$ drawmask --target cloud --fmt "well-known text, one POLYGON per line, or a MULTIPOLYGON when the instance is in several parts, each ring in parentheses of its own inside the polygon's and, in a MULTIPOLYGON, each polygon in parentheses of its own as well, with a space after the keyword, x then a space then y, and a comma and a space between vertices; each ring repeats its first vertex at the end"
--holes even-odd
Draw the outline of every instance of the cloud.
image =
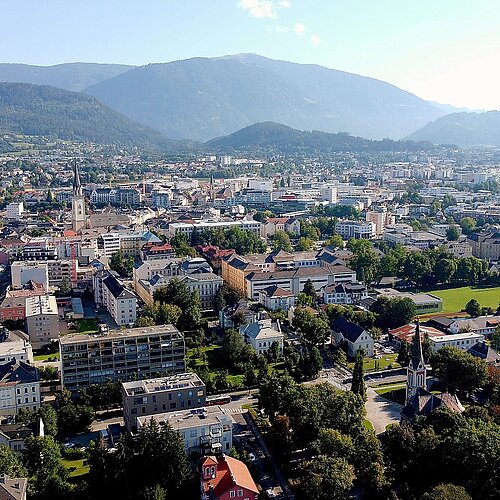
POLYGON ((278 6, 282 8, 290 8, 291 6, 291 2, 288 0, 281 0, 278 2, 278 6))
POLYGON ((306 30, 305 26, 301 23, 295 23, 294 26, 294 31, 295 33, 300 35, 304 34, 306 30))
POLYGON ((318 35, 312 34, 310 38, 313 45, 316 46, 320 45, 322 41, 320 37, 318 35))
POLYGON ((246 11, 253 17, 261 19, 268 18, 276 18, 277 16, 276 11, 275 13, 273 2, 269 0, 240 0, 238 3, 238 7, 246 11))
POLYGON ((289 31, 288 27, 281 25, 276 25, 275 27, 275 31, 279 33, 285 33, 289 31))

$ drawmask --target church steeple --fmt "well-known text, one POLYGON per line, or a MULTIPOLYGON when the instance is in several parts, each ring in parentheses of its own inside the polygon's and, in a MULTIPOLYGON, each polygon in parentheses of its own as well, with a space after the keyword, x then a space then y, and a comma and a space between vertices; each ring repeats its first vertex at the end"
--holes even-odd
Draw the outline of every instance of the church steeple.
POLYGON ((419 389, 426 389, 426 369, 423 354, 419 319, 417 318, 414 338, 412 344, 410 361, 407 370, 406 405, 414 395, 418 393, 419 389))
POLYGON ((83 194, 79 170, 77 161, 75 158, 73 161, 73 194, 76 196, 82 196, 83 194))

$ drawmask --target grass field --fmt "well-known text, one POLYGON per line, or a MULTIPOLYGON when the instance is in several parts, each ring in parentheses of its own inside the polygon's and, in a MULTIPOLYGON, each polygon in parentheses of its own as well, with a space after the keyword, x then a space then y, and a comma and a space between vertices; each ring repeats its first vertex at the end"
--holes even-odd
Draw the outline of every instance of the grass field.
POLYGON ((84 464, 84 459, 74 460, 68 460, 63 458, 62 461, 63 466, 69 471, 69 476, 74 477, 86 474, 89 472, 89 466, 84 464))
POLYGON ((51 354, 47 354, 35 355, 34 358, 35 361, 47 361, 52 358, 55 359, 59 359, 60 355, 59 351, 56 352, 51 354))
MULTIPOLYGON (((393 368, 400 368, 400 364, 396 361, 399 354, 393 353, 395 354, 385 354, 379 359, 365 357, 364 362, 364 372, 369 372, 383 370, 390 366, 393 368)), ((352 371, 354 367, 354 361, 347 364, 348 368, 352 371)))
POLYGON ((95 333, 99 332, 96 320, 92 318, 88 318, 90 319, 79 319, 74 322, 78 325, 77 329, 78 333, 83 333, 87 334, 91 333, 95 333))
POLYGON ((384 398, 396 403, 400 404, 404 404, 405 400, 406 392, 406 388, 405 384, 400 386, 392 386, 380 388, 375 388, 376 393, 384 398))
POLYGON ((491 307, 495 309, 498 307, 500 300, 500 287, 489 288, 469 287, 460 287, 451 289, 437 290, 429 292, 443 300, 443 308, 442 313, 452 313, 459 312, 466 307, 465 306, 470 299, 474 298, 479 302, 482 307, 491 307))

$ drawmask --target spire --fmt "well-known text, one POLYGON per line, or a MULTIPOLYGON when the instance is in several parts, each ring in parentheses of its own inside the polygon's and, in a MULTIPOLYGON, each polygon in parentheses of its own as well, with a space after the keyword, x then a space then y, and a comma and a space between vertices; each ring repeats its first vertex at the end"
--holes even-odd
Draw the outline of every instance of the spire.
POLYGON ((76 196, 82 196, 83 194, 81 183, 79 170, 78 166, 77 161, 75 158, 73 161, 73 194, 76 196))
POLYGON ((416 327, 415 334, 413 339, 411 357, 411 363, 414 368, 418 367, 420 363, 425 366, 423 355, 422 346, 422 342, 420 328, 419 318, 417 317, 416 327))

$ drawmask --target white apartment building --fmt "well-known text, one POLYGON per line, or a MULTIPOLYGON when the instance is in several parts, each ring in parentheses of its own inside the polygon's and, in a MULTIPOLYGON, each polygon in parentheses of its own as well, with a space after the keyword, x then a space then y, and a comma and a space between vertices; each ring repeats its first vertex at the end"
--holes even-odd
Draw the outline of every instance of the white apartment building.
POLYGON ((40 406, 40 380, 37 368, 21 361, 12 361, 0 366, 0 415, 8 415, 12 416, 17 415, 20 409, 26 409, 32 411, 37 410, 40 406))
POLYGON ((6 210, 6 218, 12 220, 16 220, 16 221, 20 220, 22 215, 24 211, 24 203, 22 202, 12 202, 7 205, 6 210))
POLYGON ((143 427, 149 424, 150 420, 154 419, 160 426, 165 425, 167 421, 175 431, 179 431, 184 442, 186 454, 197 453, 205 454, 216 453, 228 453, 232 447, 233 441, 233 433, 232 433, 234 421, 231 415, 225 414, 222 410, 220 406, 209 406, 196 409, 188 409, 180 411, 137 417, 137 425, 138 431, 143 427))
POLYGON ((31 281, 44 286, 47 291, 49 287, 48 262, 28 261, 14 261, 11 265, 11 283, 13 291, 22 289, 24 285, 31 281))
POLYGON ((258 236, 260 236, 261 230, 261 223, 254 220, 236 220, 232 221, 204 221, 193 223, 173 223, 169 224, 168 235, 171 238, 180 233, 185 235, 189 239, 193 231, 196 230, 202 232, 207 229, 230 229, 234 227, 238 227, 242 229, 253 233, 258 236))
POLYGON ((41 295, 26 298, 26 320, 27 332, 29 336, 31 344, 36 348, 49 343, 53 340, 58 338, 59 334, 58 313, 56 298, 52 295, 41 295))
MULTIPOLYGON (((100 295, 98 295, 100 301, 95 303, 104 307, 110 314, 118 326, 124 326, 134 324, 137 318, 137 298, 135 294, 129 290, 115 277, 110 274, 100 280, 100 295)), ((96 283, 95 277, 93 282, 96 283)), ((97 291, 94 288, 94 293, 97 291)))
POLYGON ((385 210, 381 210, 377 211, 366 211, 366 221, 375 224, 375 235, 380 236, 384 231, 386 225, 390 225, 395 223, 395 216, 385 210))
POLYGON ((437 351, 446 346, 452 346, 462 350, 467 351, 477 343, 483 341, 484 341, 484 336, 480 334, 471 332, 465 332, 463 333, 450 334, 437 337, 431 337, 429 338, 432 350, 437 351))
POLYGON ((376 234, 375 227, 375 223, 368 221, 361 221, 341 220, 337 222, 335 229, 336 231, 343 239, 348 240, 352 238, 357 239, 363 238, 368 239, 374 238, 376 234))
POLYGON ((5 328, 4 332, 9 336, 0 343, 0 365, 8 363, 13 360, 18 361, 22 361, 29 364, 33 364, 34 361, 32 347, 27 336, 23 332, 19 332, 19 335, 15 335, 16 332, 9 332, 5 328))

